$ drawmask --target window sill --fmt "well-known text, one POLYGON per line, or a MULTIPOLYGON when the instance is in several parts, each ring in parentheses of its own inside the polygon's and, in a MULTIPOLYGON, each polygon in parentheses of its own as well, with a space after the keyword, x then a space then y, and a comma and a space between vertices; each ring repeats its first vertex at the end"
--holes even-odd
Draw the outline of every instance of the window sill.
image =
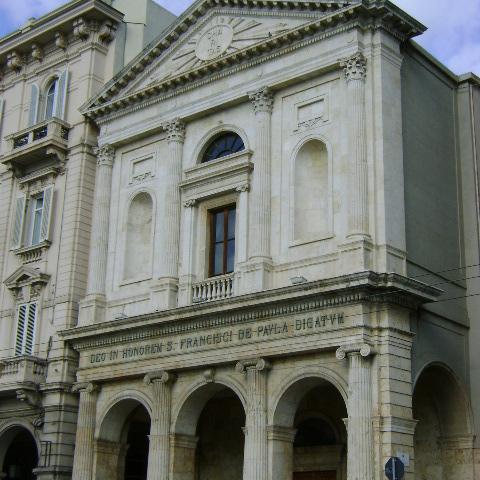
POLYGON ((47 240, 37 244, 13 250, 13 253, 21 258, 22 263, 31 263, 36 262, 42 260, 44 252, 51 246, 51 242, 47 240))

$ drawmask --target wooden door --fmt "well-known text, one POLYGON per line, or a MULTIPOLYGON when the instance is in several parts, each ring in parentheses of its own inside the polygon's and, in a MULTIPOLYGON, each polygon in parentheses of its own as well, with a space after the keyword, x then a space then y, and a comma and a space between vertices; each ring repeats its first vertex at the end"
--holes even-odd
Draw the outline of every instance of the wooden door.
POLYGON ((336 480, 336 471, 321 471, 317 472, 295 472, 293 475, 293 480, 336 480))

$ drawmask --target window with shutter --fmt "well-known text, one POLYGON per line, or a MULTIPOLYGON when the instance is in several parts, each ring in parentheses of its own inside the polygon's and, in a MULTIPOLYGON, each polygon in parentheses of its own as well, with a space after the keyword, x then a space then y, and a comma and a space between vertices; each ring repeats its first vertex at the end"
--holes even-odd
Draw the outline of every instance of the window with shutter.
POLYGON ((29 113, 28 126, 31 126, 37 123, 38 111, 39 99, 40 95, 39 94, 39 87, 35 84, 31 84, 31 93, 30 106, 29 113))
POLYGON ((59 77, 57 83, 57 91, 55 108, 54 112, 54 116, 63 120, 65 119, 65 114, 67 94, 69 73, 66 69, 59 77))
POLYGON ((12 236, 12 248, 17 249, 22 246, 24 222, 26 205, 26 194, 21 194, 16 198, 15 216, 13 229, 12 236))
POLYGON ((17 311, 17 326, 15 346, 15 355, 32 355, 33 353, 35 341, 36 319, 37 315, 37 302, 28 303, 19 305, 17 311))

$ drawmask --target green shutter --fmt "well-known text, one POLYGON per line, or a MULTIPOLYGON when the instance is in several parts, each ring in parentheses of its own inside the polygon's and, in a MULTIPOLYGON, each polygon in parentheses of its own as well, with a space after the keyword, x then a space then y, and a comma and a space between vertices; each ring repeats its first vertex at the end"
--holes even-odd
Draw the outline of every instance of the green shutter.
POLYGON ((16 201, 15 212, 15 217, 12 235, 12 249, 17 249, 22 246, 22 242, 24 222, 25 216, 26 198, 25 194, 22 194, 17 197, 16 201))
POLYGON ((40 242, 42 242, 49 239, 51 218, 52 205, 53 195, 53 185, 44 188, 43 199, 43 206, 41 226, 40 237, 40 242))
POLYGON ((28 126, 31 126, 38 122, 38 118, 39 96, 39 87, 35 84, 31 84, 31 95, 29 115, 28 126))

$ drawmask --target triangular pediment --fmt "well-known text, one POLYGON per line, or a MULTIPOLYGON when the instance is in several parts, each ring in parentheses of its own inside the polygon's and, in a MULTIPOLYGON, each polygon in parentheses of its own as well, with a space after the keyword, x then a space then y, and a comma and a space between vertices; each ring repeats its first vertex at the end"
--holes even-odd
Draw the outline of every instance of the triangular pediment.
POLYGON ((102 91, 81 108, 82 112, 93 118, 120 110, 126 110, 129 105, 141 103, 152 97, 199 79, 203 80, 211 74, 262 55, 266 52, 292 45, 304 38, 325 31, 350 20, 363 11, 362 15, 368 12, 375 18, 381 13, 390 22, 394 21, 402 25, 403 35, 408 38, 422 32, 424 27, 386 0, 373 3, 360 0, 197 0, 189 9, 104 87, 102 91))
POLYGON ((4 282, 8 289, 16 289, 26 285, 31 285, 36 283, 40 283, 47 284, 50 276, 42 273, 38 270, 27 266, 21 266, 10 275, 4 282))

